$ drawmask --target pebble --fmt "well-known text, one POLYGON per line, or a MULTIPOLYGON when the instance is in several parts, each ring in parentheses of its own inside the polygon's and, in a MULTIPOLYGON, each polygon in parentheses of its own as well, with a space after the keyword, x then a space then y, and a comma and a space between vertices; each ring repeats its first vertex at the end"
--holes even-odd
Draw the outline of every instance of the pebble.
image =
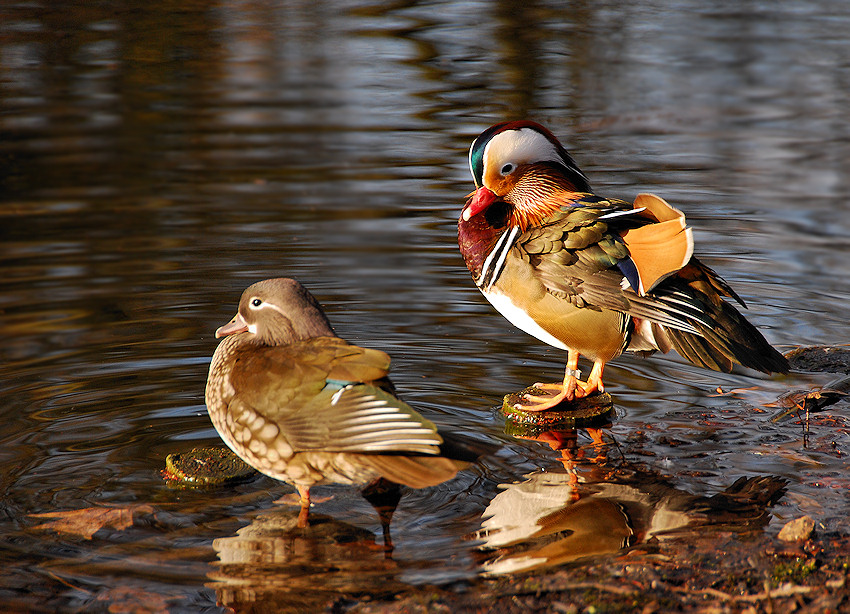
POLYGON ((781 540, 789 542, 807 540, 813 532, 815 523, 813 519, 809 516, 804 516, 788 522, 781 530, 778 537, 781 540))

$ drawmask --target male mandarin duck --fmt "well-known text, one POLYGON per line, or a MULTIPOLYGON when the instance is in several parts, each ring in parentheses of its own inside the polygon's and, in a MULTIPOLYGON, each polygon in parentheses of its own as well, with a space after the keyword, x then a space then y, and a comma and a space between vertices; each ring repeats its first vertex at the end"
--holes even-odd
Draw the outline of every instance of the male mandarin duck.
POLYGON ((542 341, 568 352, 564 381, 557 384, 534 384, 550 396, 528 395, 516 408, 535 412, 603 389, 602 377, 605 364, 626 350, 647 354, 672 348, 694 364, 729 373, 734 362, 767 373, 788 373, 789 363, 723 296, 746 305, 721 277, 693 256, 693 238, 683 213, 652 194, 639 194, 633 204, 594 195, 587 178, 552 133, 533 121, 512 121, 491 126, 475 139, 469 151, 469 163, 476 187, 463 208, 458 225, 459 248, 479 290, 514 325, 542 341), (579 382, 578 359, 581 354, 594 361, 587 382, 579 382))
POLYGON ((355 346, 336 336, 316 299, 296 280, 281 278, 256 282, 243 292, 236 317, 216 331, 216 338, 224 337, 212 357, 205 395, 209 415, 220 436, 237 455, 260 472, 296 486, 300 497, 299 527, 307 527, 312 485, 332 483, 367 485, 382 480, 419 489, 445 482, 486 450, 486 446, 441 431, 392 394, 387 378, 391 358, 382 351, 355 346))

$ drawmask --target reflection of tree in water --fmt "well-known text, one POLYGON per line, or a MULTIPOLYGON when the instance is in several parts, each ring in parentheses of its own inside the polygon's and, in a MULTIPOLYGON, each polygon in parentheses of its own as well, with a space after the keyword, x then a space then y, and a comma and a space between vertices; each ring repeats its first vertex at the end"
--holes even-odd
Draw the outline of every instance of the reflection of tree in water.
POLYGON ((662 539, 707 527, 741 532, 761 529, 769 520, 768 508, 784 495, 787 480, 772 476, 742 477, 723 491, 712 496, 695 495, 675 487, 665 478, 650 470, 630 467, 624 462, 612 462, 607 459, 600 429, 590 429, 593 442, 590 455, 577 445, 577 431, 545 431, 532 437, 548 444, 561 453, 564 471, 537 471, 527 474, 524 481, 500 485, 501 491, 492 500, 483 514, 481 528, 474 536, 481 540, 482 573, 492 575, 550 567, 594 556, 613 553, 653 538, 662 539))

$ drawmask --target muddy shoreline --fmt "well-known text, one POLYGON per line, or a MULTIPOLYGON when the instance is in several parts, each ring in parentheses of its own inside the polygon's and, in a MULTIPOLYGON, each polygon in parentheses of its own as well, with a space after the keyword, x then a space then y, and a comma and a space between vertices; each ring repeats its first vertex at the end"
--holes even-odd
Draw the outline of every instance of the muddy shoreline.
POLYGON ((521 575, 493 580, 483 579, 455 587, 424 587, 393 597, 378 595, 350 595, 327 602, 325 611, 364 614, 399 612, 791 612, 841 612, 850 608, 850 587, 847 580, 850 569, 850 539, 847 535, 827 534, 796 544, 786 544, 771 536, 719 533, 711 535, 693 535, 663 542, 647 543, 622 554, 568 566, 545 573, 521 575))

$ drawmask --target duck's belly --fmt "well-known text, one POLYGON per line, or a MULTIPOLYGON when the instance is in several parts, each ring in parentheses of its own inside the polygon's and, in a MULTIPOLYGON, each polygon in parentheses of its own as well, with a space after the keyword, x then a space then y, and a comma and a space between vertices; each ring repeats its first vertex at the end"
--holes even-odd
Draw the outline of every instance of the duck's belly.
POLYGON ((622 351, 625 339, 624 326, 625 318, 623 314, 609 310, 596 310, 577 307, 566 300, 557 298, 548 293, 536 300, 518 304, 494 287, 490 292, 484 293, 489 302, 507 319, 518 328, 549 345, 565 350, 573 350, 592 359, 608 360, 619 355, 622 351))
POLYGON ((292 484, 309 486, 327 484, 343 484, 364 485, 380 477, 379 473, 370 467, 358 462, 358 455, 339 452, 308 451, 297 453, 284 464, 262 472, 275 478, 292 484))
POLYGON ((565 350, 569 349, 567 345, 542 328, 529 314, 513 303, 509 297, 496 291, 492 291, 483 293, 485 297, 504 317, 516 327, 549 345, 565 350))

